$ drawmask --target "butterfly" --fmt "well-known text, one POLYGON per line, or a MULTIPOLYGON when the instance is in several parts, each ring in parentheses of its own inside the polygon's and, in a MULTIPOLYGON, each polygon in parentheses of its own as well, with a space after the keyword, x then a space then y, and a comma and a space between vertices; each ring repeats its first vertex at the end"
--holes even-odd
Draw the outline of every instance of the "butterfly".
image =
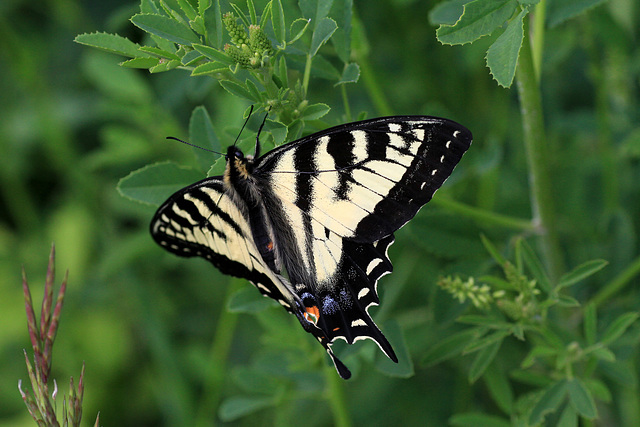
POLYGON ((330 347, 339 338, 350 344, 361 339, 372 339, 393 362, 399 361, 390 344, 367 312, 370 307, 380 304, 376 286, 379 279, 393 270, 387 252, 394 239, 394 233, 412 218, 451 174, 472 141, 472 133, 461 125, 448 119, 425 116, 391 116, 349 123, 327 129, 280 146, 260 157, 260 138, 256 138, 255 155, 246 155, 234 145, 227 149, 225 174, 204 179, 173 194, 157 211, 150 225, 151 234, 158 244, 172 253, 186 257, 203 257, 225 274, 247 279, 264 295, 277 301, 298 319, 304 330, 312 334, 326 350, 341 378, 348 379, 352 374, 336 356, 330 347))

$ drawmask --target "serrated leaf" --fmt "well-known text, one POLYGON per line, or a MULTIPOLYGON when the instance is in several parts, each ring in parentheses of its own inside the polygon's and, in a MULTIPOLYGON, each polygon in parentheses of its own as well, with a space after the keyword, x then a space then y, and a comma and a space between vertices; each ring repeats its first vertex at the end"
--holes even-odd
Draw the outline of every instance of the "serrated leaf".
POLYGON ((490 47, 487 52, 486 61, 492 75, 499 85, 506 88, 510 87, 515 76, 516 69, 519 53, 524 36, 523 27, 523 22, 524 16, 528 13, 528 9, 524 9, 508 24, 506 29, 490 47))
POLYGON ((326 43, 336 30, 337 26, 336 22, 330 18, 324 18, 319 22, 318 22, 313 32, 311 43, 309 50, 309 56, 314 57, 317 53, 321 46, 326 43))
POLYGON ((274 396, 267 397, 259 396, 238 396, 225 399, 221 404, 218 413, 218 415, 223 422, 233 421, 262 409, 276 405, 276 397, 274 396))
POLYGON ((291 44, 300 38, 307 30, 311 21, 310 19, 299 18, 294 20, 291 25, 289 30, 290 34, 295 34, 292 39, 287 44, 291 44))
POLYGON ((517 0, 476 0, 465 4, 463 13, 454 25, 441 25, 436 32, 438 40, 444 44, 463 44, 472 42, 483 36, 490 34, 495 30, 501 26, 512 16, 518 5, 517 0))
POLYGON ((357 63, 351 62, 353 63, 346 64, 340 79, 334 86, 336 86, 347 83, 355 83, 358 81, 360 74, 360 68, 357 63))
POLYGON ((469 373, 468 378, 471 383, 473 383, 484 374, 485 371, 494 359, 502 343, 504 337, 503 337, 490 344, 480 350, 473 361, 469 373))
POLYGON ((148 69, 158 65, 160 59, 156 57, 142 57, 140 58, 135 58, 125 61, 121 62, 119 65, 126 68, 144 69, 148 69))
POLYGON ((191 46, 190 45, 201 42, 200 38, 187 26, 173 19, 164 16, 152 14, 136 14, 131 18, 131 22, 138 27, 149 33, 178 44, 191 46))
POLYGON ((326 115, 330 111, 330 107, 328 105, 320 103, 310 105, 302 112, 301 117, 305 120, 316 120, 326 115))
POLYGON ((121 195, 132 200, 151 205, 158 206, 170 197, 169 196, 182 188, 192 184, 197 181, 204 178, 202 174, 194 169, 181 167, 174 163, 170 162, 164 162, 146 166, 131 173, 119 181, 117 189, 121 195))
POLYGON ((565 398, 567 393, 567 380, 560 380, 555 382, 542 393, 539 397, 531 412, 529 419, 529 425, 537 425, 542 422, 546 414, 556 411, 565 398))
POLYGON ((429 15, 429 22, 432 26, 441 25, 452 25, 456 23, 461 16, 464 10, 464 5, 470 1, 468 0, 453 0, 447 1, 440 2, 430 10, 429 15))
POLYGON ((593 419, 597 417, 597 411, 593 397, 582 381, 578 378, 574 378, 567 382, 567 388, 571 404, 578 413, 581 416, 588 419, 593 419))
POLYGON ((77 43, 93 47, 112 53, 133 58, 140 57, 146 57, 149 55, 141 54, 139 50, 140 46, 126 38, 115 34, 101 33, 80 34, 73 40, 77 43))
POLYGON ((256 101, 252 97, 251 93, 243 86, 233 82, 226 80, 221 80, 220 85, 226 90, 233 95, 247 99, 252 101, 256 101))
POLYGON ((197 66, 193 69, 191 75, 193 76, 197 76, 209 74, 214 74, 222 72, 229 70, 229 67, 223 64, 221 64, 215 61, 211 61, 197 66))
POLYGON ((178 60, 165 60, 161 59, 157 65, 149 69, 150 74, 151 73, 156 73, 165 72, 176 68, 181 65, 180 61, 178 60))
POLYGON ((549 3, 547 7, 547 18, 546 22, 549 27, 553 27, 561 23, 605 2, 607 0, 557 0, 549 3))
POLYGON ((604 268, 609 263, 605 260, 601 260, 598 259, 594 260, 588 261, 578 266, 568 273, 561 277, 557 285, 557 289, 567 287, 579 282, 592 275, 604 268))
POLYGON ((189 66, 193 64, 193 63, 204 59, 204 55, 197 51, 196 50, 192 50, 192 51, 186 53, 181 59, 181 63, 185 66, 189 66))
POLYGON ((610 344, 617 340, 638 318, 639 316, 638 312, 630 312, 622 315, 615 319, 607 328, 603 334, 601 341, 600 339, 601 344, 606 345, 610 344))

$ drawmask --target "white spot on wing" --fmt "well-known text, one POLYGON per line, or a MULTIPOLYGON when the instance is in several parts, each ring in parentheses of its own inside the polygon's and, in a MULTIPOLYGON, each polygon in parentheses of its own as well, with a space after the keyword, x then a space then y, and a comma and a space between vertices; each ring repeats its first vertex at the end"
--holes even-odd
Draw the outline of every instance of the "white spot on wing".
POLYGON ((371 290, 367 287, 365 287, 360 290, 357 296, 358 299, 361 299, 367 295, 370 291, 371 290))
POLYGON ((357 319, 351 322, 351 327, 366 326, 367 326, 366 322, 362 319, 357 319))

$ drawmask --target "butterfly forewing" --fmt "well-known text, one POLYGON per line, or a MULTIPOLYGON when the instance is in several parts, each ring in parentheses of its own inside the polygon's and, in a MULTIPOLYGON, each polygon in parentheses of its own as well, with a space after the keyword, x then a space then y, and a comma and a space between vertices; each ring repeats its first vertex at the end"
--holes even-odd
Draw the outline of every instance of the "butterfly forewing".
POLYGON ((152 223, 151 231, 156 241, 168 250, 183 256, 201 256, 208 259, 223 272, 248 279, 265 295, 277 300, 297 317, 304 329, 314 335, 330 355, 340 375, 344 378, 350 377, 349 370, 332 354, 331 345, 338 338, 350 343, 365 338, 373 339, 390 359, 398 361, 391 346, 368 313, 370 306, 378 304, 377 281, 393 269, 386 251, 395 239, 393 233, 411 219, 445 181, 471 143, 471 132, 451 120, 422 116, 397 116, 346 124, 317 133, 274 149, 252 163, 233 150, 229 150, 227 175, 203 180, 173 195, 158 211, 152 223))
POLYGON ((190 257, 199 256, 208 260, 223 273, 249 280, 264 294, 276 300, 289 310, 291 306, 291 291, 285 279, 271 271, 262 259, 253 239, 251 230, 245 214, 232 200, 225 191, 222 177, 214 177, 203 180, 176 193, 159 208, 151 223, 151 234, 157 243, 169 251, 181 256, 190 257))

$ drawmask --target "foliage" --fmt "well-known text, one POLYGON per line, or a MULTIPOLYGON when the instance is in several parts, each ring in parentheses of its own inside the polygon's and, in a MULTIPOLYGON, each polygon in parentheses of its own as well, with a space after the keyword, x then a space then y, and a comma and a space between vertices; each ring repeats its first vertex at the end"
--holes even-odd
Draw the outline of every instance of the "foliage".
POLYGON ((313 425, 407 424, 454 425, 638 425, 638 292, 634 288, 640 269, 637 230, 640 224, 637 181, 639 170, 638 48, 640 4, 623 0, 446 1, 438 4, 408 0, 354 4, 347 0, 311 1, 147 0, 118 9, 104 2, 29 2, 17 0, 0 9, 0 88, 3 92, 0 171, 0 269, 8 279, 2 282, 0 345, 5 363, 0 368, 0 420, 16 425, 33 425, 14 386, 24 374, 24 318, 18 266, 24 262, 28 271, 45 271, 38 254, 55 240, 58 261, 72 271, 74 286, 68 289, 50 378, 69 378, 85 359, 83 414, 100 413, 105 425, 211 425, 291 424, 302 419, 313 425), (371 311, 402 361, 395 366, 370 341, 334 347, 355 374, 347 383, 339 379, 318 347, 283 310, 242 281, 224 277, 204 261, 177 259, 155 247, 146 230, 155 207, 172 191, 221 170, 222 161, 207 152, 164 140, 172 135, 219 153, 235 140, 251 103, 258 109, 239 138, 240 147, 249 153, 264 113, 270 111, 261 140, 267 149, 325 127, 369 116, 396 114, 431 114, 452 118, 474 131, 474 143, 453 175, 424 210, 398 233, 390 254, 395 272, 380 282, 381 306, 371 311), (113 53, 125 58, 119 67, 113 53))

